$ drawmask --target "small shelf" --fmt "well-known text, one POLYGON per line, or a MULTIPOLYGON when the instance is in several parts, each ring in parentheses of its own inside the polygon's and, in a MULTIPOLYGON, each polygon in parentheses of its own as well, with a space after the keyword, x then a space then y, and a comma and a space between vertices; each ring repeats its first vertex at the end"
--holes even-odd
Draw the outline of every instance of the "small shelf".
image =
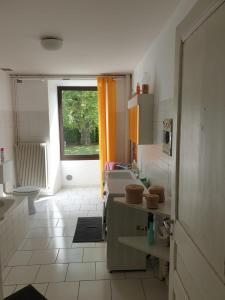
POLYGON ((120 243, 125 245, 143 252, 147 254, 151 254, 151 255, 159 258, 165 261, 168 261, 169 263, 169 256, 170 248, 163 245, 159 243, 156 244, 151 246, 148 244, 147 237, 145 236, 135 236, 129 237, 119 237, 118 240, 120 243))
POLYGON ((145 198, 144 198, 142 203, 140 204, 131 204, 126 202, 126 198, 124 197, 116 197, 115 196, 114 201, 122 205, 124 205, 134 209, 136 209, 144 211, 148 213, 152 213, 153 214, 167 216, 169 217, 171 213, 171 207, 170 202, 171 201, 167 200, 163 203, 159 203, 159 208, 157 209, 148 209, 147 207, 145 198))

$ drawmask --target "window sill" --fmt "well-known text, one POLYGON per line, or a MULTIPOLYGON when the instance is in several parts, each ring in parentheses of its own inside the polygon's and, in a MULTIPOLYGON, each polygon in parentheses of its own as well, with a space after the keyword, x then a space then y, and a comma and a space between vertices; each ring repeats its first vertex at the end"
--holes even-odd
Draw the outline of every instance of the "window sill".
POLYGON ((71 155, 67 156, 62 156, 60 160, 63 161, 72 161, 87 160, 99 160, 99 155, 71 155))

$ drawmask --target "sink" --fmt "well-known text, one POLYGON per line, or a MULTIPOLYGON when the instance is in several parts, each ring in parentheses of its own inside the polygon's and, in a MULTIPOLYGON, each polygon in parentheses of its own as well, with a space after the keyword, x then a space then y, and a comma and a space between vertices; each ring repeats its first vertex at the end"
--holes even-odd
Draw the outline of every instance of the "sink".
POLYGON ((111 179, 133 179, 133 177, 131 173, 132 172, 126 171, 110 171, 112 172, 108 172, 108 178, 111 179))

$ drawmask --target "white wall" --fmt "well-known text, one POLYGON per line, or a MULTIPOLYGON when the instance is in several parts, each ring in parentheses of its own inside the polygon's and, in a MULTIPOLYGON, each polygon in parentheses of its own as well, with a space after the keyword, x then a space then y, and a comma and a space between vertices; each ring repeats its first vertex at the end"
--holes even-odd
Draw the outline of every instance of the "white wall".
POLYGON ((152 184, 162 184, 166 189, 167 196, 170 196, 171 190, 171 174, 172 158, 163 153, 162 152, 162 121, 166 118, 174 118, 176 111, 173 100, 174 90, 174 78, 175 56, 175 45, 176 27, 190 10, 197 0, 181 0, 181 1, 165 28, 153 43, 144 57, 136 67, 133 73, 133 88, 135 88, 137 82, 142 82, 145 72, 147 72, 148 82, 150 85, 150 90, 154 95, 154 117, 153 121, 154 139, 154 145, 148 146, 138 146, 138 161, 139 165, 142 169, 143 175, 149 177, 152 184))
POLYGON ((47 81, 39 80, 24 80, 20 83, 21 82, 16 82, 16 106, 18 122, 19 136, 19 141, 24 142, 48 142, 49 138, 49 124, 48 101, 48 96, 47 81))
MULTIPOLYGON (((14 128, 12 103, 11 90, 10 81, 6 73, 5 73, 0 70, 0 147, 4 147, 5 149, 5 160, 13 160, 14 158, 13 145, 14 147, 14 128)), ((2 187, 0 184, 0 195, 2 195, 2 187)))
POLYGON ((62 169, 61 171, 62 177, 62 185, 66 187, 73 186, 96 186, 100 184, 100 165, 99 160, 78 160, 76 161, 61 161, 61 165, 62 169), (72 180, 67 180, 67 175, 71 175, 72 176, 72 180))
POLYGON ((62 185, 61 178, 61 169, 60 154, 59 133, 58 110, 58 102, 57 91, 56 86, 54 81, 48 81, 47 86, 48 84, 48 99, 49 121, 49 136, 48 159, 48 169, 49 175, 48 173, 49 183, 50 193, 54 194, 60 189, 62 185))

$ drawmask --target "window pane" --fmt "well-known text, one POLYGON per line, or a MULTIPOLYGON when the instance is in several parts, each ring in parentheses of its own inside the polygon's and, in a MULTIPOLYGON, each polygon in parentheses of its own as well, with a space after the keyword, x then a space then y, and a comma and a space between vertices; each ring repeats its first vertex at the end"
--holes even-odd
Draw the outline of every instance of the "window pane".
POLYGON ((64 142, 64 155, 68 156, 71 155, 99 155, 98 128, 98 118, 97 95, 97 91, 83 90, 62 90, 62 112, 63 120, 64 142))

